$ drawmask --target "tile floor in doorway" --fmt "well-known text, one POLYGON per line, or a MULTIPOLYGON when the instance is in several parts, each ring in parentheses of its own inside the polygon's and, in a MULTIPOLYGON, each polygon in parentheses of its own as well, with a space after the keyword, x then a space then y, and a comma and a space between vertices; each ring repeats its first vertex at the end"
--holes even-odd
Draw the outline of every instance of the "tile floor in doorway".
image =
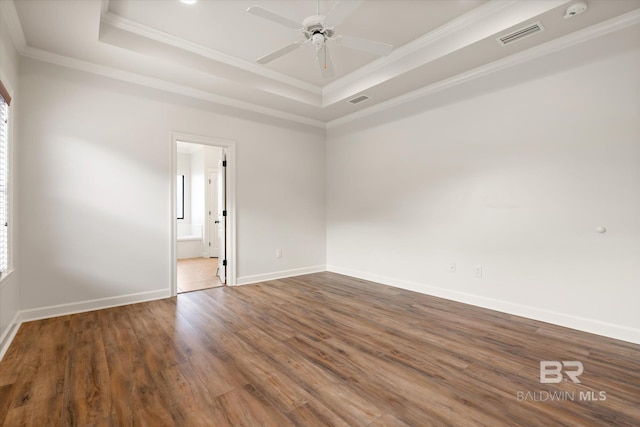
POLYGON ((177 287, 178 293, 187 292, 223 286, 216 274, 218 266, 218 258, 190 258, 186 259, 179 259, 177 263, 177 287))

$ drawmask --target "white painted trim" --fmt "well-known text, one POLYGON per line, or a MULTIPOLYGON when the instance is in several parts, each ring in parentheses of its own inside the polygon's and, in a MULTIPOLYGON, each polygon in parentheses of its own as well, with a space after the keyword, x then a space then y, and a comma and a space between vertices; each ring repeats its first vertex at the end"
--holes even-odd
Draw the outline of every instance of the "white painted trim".
MULTIPOLYGON (((470 81, 578 44, 640 23, 640 10, 635 10, 505 58, 408 93, 348 115, 326 122, 214 94, 187 86, 76 59, 27 46, 13 0, 0 0, 0 7, 8 22, 12 22, 10 31, 20 55, 62 66, 160 90, 270 116, 323 129, 330 129, 395 107, 429 95, 470 81)), ((468 16, 466 14, 454 21, 457 27, 462 28, 485 15, 498 12, 514 3, 527 3, 510 0, 506 2, 492 0, 489 6, 468 16)), ((417 40, 415 46, 410 42, 408 49, 414 49, 432 42, 436 37, 441 38, 452 30, 445 27, 437 30, 427 37, 417 40)), ((337 84, 341 79, 326 86, 323 91, 323 98, 333 90, 338 88, 337 84)), ((375 61, 359 70, 367 70, 369 66, 376 68, 382 65, 375 61)), ((355 71, 347 77, 358 77, 355 71)), ((395 54, 391 53, 389 60, 395 58, 395 54)), ((401 54, 404 48, 400 48, 397 55, 401 54)))
POLYGON ((322 265, 314 266, 295 269, 279 271, 275 272, 262 274, 238 277, 236 284, 239 285, 244 285, 285 278, 327 271, 326 270, 326 266, 322 265))
POLYGON ((111 12, 107 11, 101 15, 101 22, 121 30, 193 53, 258 75, 262 77, 266 77, 306 91, 318 95, 322 95, 322 90, 320 87, 275 71, 268 68, 210 48, 201 45, 122 17, 111 12))
POLYGON ((157 290, 118 296, 50 306, 33 309, 23 310, 16 313, 9 326, 0 338, 0 361, 3 358, 11 343, 15 337, 20 325, 25 322, 91 311, 144 302, 167 298, 171 296, 169 290, 165 289, 157 290))
POLYGON ((0 17, 4 18, 5 22, 7 23, 12 41, 17 50, 21 53, 27 46, 25 35, 15 7, 14 0, 2 0, 0 3, 0 17))
POLYGON ((101 15, 107 13, 109 9, 109 4, 110 0, 102 0, 101 3, 101 15))
POLYGON ((502 2, 490 1, 479 7, 473 9, 463 15, 408 43, 393 50, 389 55, 377 59, 367 64, 342 78, 338 79, 323 87, 323 98, 341 89, 358 82, 375 72, 396 62, 400 59, 413 54, 420 50, 441 39, 465 28, 470 25, 483 20, 488 16, 516 2, 512 0, 502 2))
POLYGON ((20 312, 16 312, 16 313, 10 322, 8 326, 0 337, 0 361, 2 360, 11 343, 15 337, 20 326, 22 322, 20 320, 20 312))
POLYGON ((85 61, 31 47, 27 47, 19 52, 23 56, 77 70, 160 90, 176 94, 232 107, 290 121, 325 129, 324 122, 275 109, 254 104, 215 94, 179 84, 143 75, 85 61))
POLYGON ((461 47, 480 40, 525 21, 533 19, 541 14, 570 1, 566 0, 521 1, 515 0, 492 0, 478 7, 393 51, 389 56, 380 58, 325 86, 323 92, 323 108, 367 90, 372 86, 404 74, 424 64, 457 50, 461 47), (473 35, 473 40, 468 38, 473 35))
POLYGON ((171 296, 177 295, 177 253, 176 249, 177 227, 175 199, 176 195, 177 153, 177 141, 207 145, 222 148, 226 150, 227 169, 226 174, 226 196, 227 218, 228 223, 226 232, 228 237, 226 250, 227 262, 227 285, 232 286, 236 284, 237 265, 236 200, 236 141, 181 132, 172 132, 171 155, 171 195, 170 199, 171 207, 171 238, 172 238, 170 263, 171 267, 171 296))
POLYGON ((326 124, 328 129, 337 127, 351 122, 401 105, 427 96, 432 94, 479 78, 541 57, 573 46, 601 36, 615 32, 640 23, 640 8, 622 15, 526 50, 452 77, 432 84, 400 96, 328 122, 326 124))
POLYGON ((473 305, 479 307, 485 308, 549 323, 582 331, 600 335, 633 343, 640 344, 640 329, 631 328, 626 326, 613 324, 583 317, 570 315, 537 307, 529 306, 448 289, 421 283, 404 280, 373 274, 338 266, 328 265, 327 271, 346 275, 399 288, 473 305))
MULTIPOLYGON (((0 273, 0 290, 4 288, 8 282, 7 281, 8 277, 10 277, 15 270, 16 269, 11 267, 4 271, 4 272, 0 273)), ((10 249, 9 251, 9 255, 12 255, 12 251, 10 249)), ((12 207, 12 204, 8 205, 12 207)))
POLYGON ((71 303, 41 307, 33 309, 21 310, 19 313, 21 322, 25 322, 91 311, 126 305, 161 299, 172 297, 168 289, 157 290, 97 299, 71 303))

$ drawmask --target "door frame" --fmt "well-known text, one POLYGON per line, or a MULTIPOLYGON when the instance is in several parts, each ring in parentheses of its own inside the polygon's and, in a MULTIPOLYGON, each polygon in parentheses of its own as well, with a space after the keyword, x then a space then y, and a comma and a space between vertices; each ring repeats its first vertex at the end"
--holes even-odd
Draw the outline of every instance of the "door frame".
POLYGON ((177 296, 177 251, 176 246, 177 232, 176 205, 175 200, 176 196, 177 152, 177 141, 200 144, 226 149, 226 159, 227 163, 226 174, 226 192, 227 222, 226 232, 227 286, 234 286, 236 282, 237 271, 236 260, 236 146, 236 142, 232 140, 172 131, 171 156, 171 195, 170 199, 171 213, 171 248, 170 252, 171 266, 171 296, 177 296))

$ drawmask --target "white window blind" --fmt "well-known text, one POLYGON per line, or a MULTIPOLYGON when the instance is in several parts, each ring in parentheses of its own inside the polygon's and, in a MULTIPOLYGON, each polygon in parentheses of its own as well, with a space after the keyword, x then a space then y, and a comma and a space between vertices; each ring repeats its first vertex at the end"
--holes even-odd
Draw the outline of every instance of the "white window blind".
POLYGON ((0 272, 6 271, 8 267, 8 123, 9 107, 4 98, 0 95, 0 272))

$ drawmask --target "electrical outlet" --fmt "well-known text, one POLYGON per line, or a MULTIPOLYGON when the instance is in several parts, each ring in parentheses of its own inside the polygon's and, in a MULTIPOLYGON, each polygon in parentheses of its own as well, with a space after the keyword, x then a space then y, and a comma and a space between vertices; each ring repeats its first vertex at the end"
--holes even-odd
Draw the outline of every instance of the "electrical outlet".
POLYGON ((480 265, 476 265, 475 268, 475 277, 477 278, 481 278, 482 276, 482 266, 480 265))
POLYGON ((450 263, 448 269, 450 273, 455 273, 456 271, 456 263, 450 263))
POLYGON ((282 258, 282 249, 277 249, 276 252, 276 258, 282 258))

